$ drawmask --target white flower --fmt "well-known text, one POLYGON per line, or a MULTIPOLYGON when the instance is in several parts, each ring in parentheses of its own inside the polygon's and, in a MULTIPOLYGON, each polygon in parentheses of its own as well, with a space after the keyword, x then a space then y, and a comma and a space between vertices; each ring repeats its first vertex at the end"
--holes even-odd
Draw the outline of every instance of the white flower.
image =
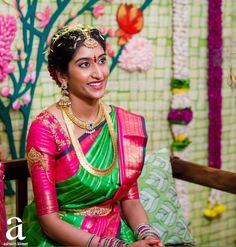
POLYGON ((174 109, 179 109, 190 108, 191 104, 190 100, 187 96, 186 94, 174 94, 173 97, 172 102, 172 106, 170 106, 174 109))
POLYGON ((133 37, 125 46, 120 57, 118 61, 121 68, 130 72, 139 71, 146 71, 150 69, 152 64, 153 58, 153 54, 151 42, 146 39, 142 37, 133 37))
POLYGON ((188 136, 190 130, 190 126, 188 125, 183 125, 173 124, 172 127, 173 133, 175 137, 181 135, 188 136))

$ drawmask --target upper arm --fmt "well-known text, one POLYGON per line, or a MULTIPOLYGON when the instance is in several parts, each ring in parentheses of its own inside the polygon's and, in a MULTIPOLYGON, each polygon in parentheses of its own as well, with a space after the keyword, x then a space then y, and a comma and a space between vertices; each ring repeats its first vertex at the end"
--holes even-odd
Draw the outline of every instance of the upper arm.
POLYGON ((37 214, 40 215, 46 214, 58 211, 57 199, 56 199, 55 176, 55 162, 56 144, 53 137, 50 127, 44 124, 40 121, 35 120, 32 124, 29 131, 27 141, 27 145, 26 150, 29 169, 31 175, 37 214))

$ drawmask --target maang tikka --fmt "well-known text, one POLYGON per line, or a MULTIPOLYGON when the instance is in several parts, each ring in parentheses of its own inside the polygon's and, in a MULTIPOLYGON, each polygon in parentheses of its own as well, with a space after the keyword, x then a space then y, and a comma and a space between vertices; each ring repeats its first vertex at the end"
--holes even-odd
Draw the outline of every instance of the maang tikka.
POLYGON ((60 99, 58 104, 63 107, 67 107, 71 105, 71 102, 69 96, 68 87, 66 82, 64 82, 66 81, 62 82, 61 87, 61 93, 62 97, 60 99))
MULTIPOLYGON (((78 41, 82 38, 80 37, 81 36, 77 37, 72 33, 79 30, 85 38, 83 44, 85 47, 90 48, 94 48, 98 46, 98 41, 91 37, 91 33, 97 29, 88 26, 86 27, 85 27, 81 25, 71 24, 69 25, 68 25, 59 30, 53 37, 51 41, 51 45, 47 48, 46 53, 48 55, 53 52, 54 47, 56 42, 62 37, 65 35, 68 35, 70 39, 74 38, 73 39, 75 38, 75 42, 74 44, 76 47, 78 41)), ((63 42, 60 42, 55 46, 59 47, 62 43, 63 42)), ((100 38, 104 40, 104 37, 99 33, 100 38)))

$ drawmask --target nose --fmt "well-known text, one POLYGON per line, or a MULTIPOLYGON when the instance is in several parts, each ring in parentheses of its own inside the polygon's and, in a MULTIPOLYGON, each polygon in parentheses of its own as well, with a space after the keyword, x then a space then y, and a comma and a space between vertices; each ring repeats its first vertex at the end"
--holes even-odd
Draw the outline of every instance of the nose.
POLYGON ((98 66, 100 65, 94 64, 93 69, 91 76, 96 79, 99 80, 103 78, 103 76, 102 69, 98 66))

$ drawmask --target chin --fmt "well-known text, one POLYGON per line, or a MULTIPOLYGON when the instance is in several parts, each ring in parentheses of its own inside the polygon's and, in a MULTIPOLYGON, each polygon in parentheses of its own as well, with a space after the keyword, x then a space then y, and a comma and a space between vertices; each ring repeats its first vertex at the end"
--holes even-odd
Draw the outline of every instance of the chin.
POLYGON ((96 99, 100 99, 104 97, 105 93, 105 91, 100 91, 102 92, 98 92, 95 94, 93 94, 93 98, 96 99))

